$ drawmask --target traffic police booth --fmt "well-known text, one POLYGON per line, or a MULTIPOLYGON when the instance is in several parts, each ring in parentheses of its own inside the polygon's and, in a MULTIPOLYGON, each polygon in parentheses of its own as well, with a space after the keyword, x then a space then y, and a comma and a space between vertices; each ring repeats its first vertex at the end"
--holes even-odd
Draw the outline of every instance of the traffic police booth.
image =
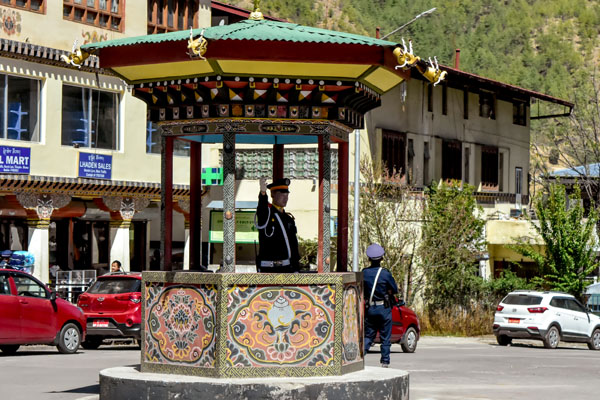
MULTIPOLYGON (((141 355, 141 373, 149 372, 223 378, 274 377, 302 377, 350 374, 364 369, 363 338, 363 299, 361 273, 347 271, 348 229, 348 133, 363 127, 364 113, 380 105, 380 96, 409 77, 413 66, 439 80, 441 72, 393 42, 288 23, 264 20, 257 6, 248 20, 229 25, 88 44, 81 48, 84 57, 91 54, 99 57, 101 67, 112 71, 128 83, 135 96, 147 103, 151 121, 158 121, 162 134, 162 227, 161 272, 143 272, 143 341, 141 355), (283 177, 283 149, 288 144, 317 144, 319 157, 318 252, 318 274, 236 274, 235 217, 236 145, 246 143, 273 146, 273 180, 283 177), (171 252, 173 193, 173 139, 190 142, 190 270, 200 270, 201 150, 203 143, 222 143, 223 181, 223 265, 218 273, 172 271, 171 252), (338 146, 338 252, 336 273, 330 262, 330 184, 332 143, 338 146)), ((395 398, 408 398, 407 374, 389 380, 395 398)), ((370 398, 363 391, 360 398, 370 398)))

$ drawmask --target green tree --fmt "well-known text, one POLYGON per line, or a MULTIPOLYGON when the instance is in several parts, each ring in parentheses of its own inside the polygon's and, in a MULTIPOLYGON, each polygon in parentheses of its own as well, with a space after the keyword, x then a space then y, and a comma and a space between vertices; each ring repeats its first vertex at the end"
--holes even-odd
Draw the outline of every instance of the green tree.
POLYGON ((581 194, 577 185, 573 194, 567 197, 564 185, 554 184, 549 187, 549 193, 545 196, 538 194, 533 203, 540 224, 533 223, 534 229, 543 241, 545 248, 541 250, 533 244, 531 238, 520 238, 518 244, 511 247, 516 251, 524 256, 532 259, 540 269, 541 277, 537 279, 545 288, 569 293, 575 296, 580 297, 585 287, 585 278, 599 265, 596 258, 594 231, 598 220, 598 213, 594 207, 590 208, 586 218, 584 208, 581 201, 581 194))
POLYGON ((485 221, 481 218, 482 210, 477 204, 473 192, 474 188, 469 185, 460 186, 461 182, 442 183, 437 187, 432 187, 427 190, 422 233, 422 241, 419 251, 420 259, 426 278, 425 301, 426 307, 431 310, 447 309, 457 305, 460 310, 469 310, 473 305, 473 301, 481 298, 485 282, 477 275, 478 267, 477 260, 485 245, 484 231, 485 221))
POLYGON ((361 161, 360 169, 363 180, 360 189, 360 203, 359 212, 360 218, 359 239, 359 265, 363 268, 367 266, 366 249, 371 243, 378 243, 384 247, 386 254, 382 264, 391 271, 399 286, 400 294, 408 304, 412 303, 421 285, 422 275, 415 270, 414 256, 416 244, 418 240, 418 222, 420 218, 422 203, 421 199, 412 192, 410 187, 405 185, 403 175, 396 173, 389 174, 387 170, 377 163, 365 159, 361 161))

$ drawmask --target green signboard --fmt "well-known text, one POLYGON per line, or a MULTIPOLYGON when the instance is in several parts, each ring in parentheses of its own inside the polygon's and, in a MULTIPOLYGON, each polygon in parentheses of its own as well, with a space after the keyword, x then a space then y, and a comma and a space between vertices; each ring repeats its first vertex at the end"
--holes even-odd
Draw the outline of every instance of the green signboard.
MULTIPOLYGON (((258 231, 254 224, 254 219, 255 211, 236 211, 235 216, 235 239, 236 243, 258 243, 258 231)), ((211 211, 210 225, 209 238, 209 242, 214 243, 223 243, 223 213, 220 209, 219 211, 211 211)))

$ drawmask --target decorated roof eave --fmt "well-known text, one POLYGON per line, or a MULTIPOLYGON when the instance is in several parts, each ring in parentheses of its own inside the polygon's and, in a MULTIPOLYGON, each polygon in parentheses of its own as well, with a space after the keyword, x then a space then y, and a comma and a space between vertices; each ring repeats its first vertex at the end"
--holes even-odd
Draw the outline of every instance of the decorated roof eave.
POLYGON ((217 75, 222 76, 250 76, 255 77, 323 79, 330 80, 359 81, 377 92, 383 94, 404 80, 410 78, 410 73, 402 69, 395 69, 397 62, 392 47, 379 47, 354 44, 301 43, 281 41, 260 41, 220 40, 209 43, 204 58, 190 58, 188 51, 188 42, 183 40, 175 42, 142 43, 119 47, 104 47, 94 53, 100 56, 100 64, 102 68, 110 70, 129 84, 185 79, 217 75))

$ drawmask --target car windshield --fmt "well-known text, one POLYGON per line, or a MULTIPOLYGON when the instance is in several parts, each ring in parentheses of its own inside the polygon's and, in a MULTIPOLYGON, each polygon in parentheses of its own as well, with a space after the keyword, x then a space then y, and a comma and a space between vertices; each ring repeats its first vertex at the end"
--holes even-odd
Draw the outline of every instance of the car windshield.
POLYGON ((505 304, 516 305, 535 305, 540 304, 542 300, 542 296, 536 296, 524 294, 510 294, 501 302, 505 304))
POLYGON ((111 279, 100 279, 95 282, 90 288, 87 293, 92 294, 117 294, 122 293, 137 292, 141 291, 141 281, 137 279, 126 278, 118 279, 113 278, 111 279))

